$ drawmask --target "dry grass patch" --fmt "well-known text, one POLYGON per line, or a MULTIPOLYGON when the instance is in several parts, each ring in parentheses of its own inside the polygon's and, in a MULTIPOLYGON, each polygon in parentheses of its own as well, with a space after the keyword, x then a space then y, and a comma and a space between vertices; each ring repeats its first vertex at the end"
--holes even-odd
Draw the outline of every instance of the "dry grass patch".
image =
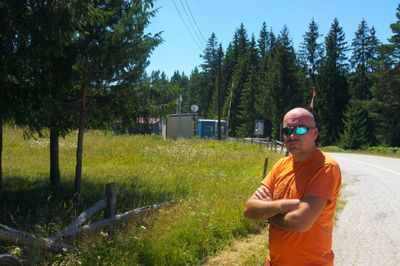
POLYGON ((265 265, 267 257, 268 249, 268 227, 264 227, 258 234, 250 234, 245 238, 237 239, 233 240, 229 248, 225 250, 219 252, 214 256, 210 258, 204 263, 201 265, 208 266, 249 265, 265 265))

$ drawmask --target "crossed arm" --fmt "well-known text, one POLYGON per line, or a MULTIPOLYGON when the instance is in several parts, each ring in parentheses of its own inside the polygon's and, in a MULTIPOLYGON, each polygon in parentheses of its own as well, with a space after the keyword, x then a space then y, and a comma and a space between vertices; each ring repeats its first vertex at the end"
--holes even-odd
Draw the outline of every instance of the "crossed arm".
POLYGON ((301 199, 288 199, 272 200, 272 192, 265 186, 262 184, 248 200, 245 207, 244 212, 245 217, 251 220, 262 221, 269 219, 270 223, 279 228, 288 231, 303 232, 309 230, 325 207, 328 201, 319 197, 307 196, 301 199))

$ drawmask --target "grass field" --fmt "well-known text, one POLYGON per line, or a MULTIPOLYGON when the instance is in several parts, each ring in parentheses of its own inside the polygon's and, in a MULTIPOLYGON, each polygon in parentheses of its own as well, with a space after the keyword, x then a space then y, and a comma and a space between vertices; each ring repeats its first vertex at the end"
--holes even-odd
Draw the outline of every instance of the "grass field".
MULTIPOLYGON (((100 232, 83 238, 76 244, 80 252, 65 255, 32 251, 23 254, 18 247, 0 244, 0 253, 7 252, 28 258, 30 263, 49 265, 199 265, 209 256, 226 247, 235 239, 239 239, 262 229, 262 225, 247 221, 242 214, 243 207, 247 198, 259 184, 265 157, 269 157, 269 167, 280 157, 255 145, 227 142, 192 140, 165 141, 155 136, 113 136, 107 132, 90 131, 85 135, 84 144, 82 191, 82 203, 84 208, 88 208, 103 196, 104 184, 114 181, 117 185, 117 213, 150 204, 173 200, 177 203, 172 206, 132 221, 115 225, 112 236, 100 232)), ((73 184, 75 167, 76 135, 70 134, 60 141, 60 164, 62 186, 56 189, 49 187, 49 138, 23 139, 21 131, 7 127, 4 133, 3 158, 3 176, 6 190, 0 194, 0 222, 15 228, 28 231, 41 236, 53 236, 72 221, 78 214, 74 212, 72 205, 73 184)), ((259 263, 266 261, 264 256, 259 263)))

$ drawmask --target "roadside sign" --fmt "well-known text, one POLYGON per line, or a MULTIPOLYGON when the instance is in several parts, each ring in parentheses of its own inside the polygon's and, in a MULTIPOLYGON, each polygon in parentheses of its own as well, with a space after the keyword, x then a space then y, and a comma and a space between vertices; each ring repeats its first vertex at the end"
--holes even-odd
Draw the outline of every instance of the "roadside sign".
POLYGON ((199 109, 198 105, 192 105, 191 107, 191 111, 195 113, 196 113, 199 109))
POLYGON ((255 129, 254 133, 256 136, 260 136, 264 135, 264 120, 262 120, 256 119, 255 122, 255 129))

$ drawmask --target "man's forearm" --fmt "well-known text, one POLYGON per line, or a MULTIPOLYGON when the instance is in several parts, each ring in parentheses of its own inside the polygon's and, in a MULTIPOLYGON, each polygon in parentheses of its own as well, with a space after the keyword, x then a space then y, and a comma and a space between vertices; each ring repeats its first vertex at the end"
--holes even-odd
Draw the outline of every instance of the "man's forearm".
POLYGON ((274 216, 269 219, 272 225, 283 230, 297 232, 304 232, 310 229, 313 225, 326 205, 328 200, 319 198, 317 197, 309 196, 304 198, 300 204, 298 209, 294 209, 286 212, 281 212, 284 214, 279 214, 274 216))
POLYGON ((280 213, 285 213, 292 210, 297 209, 299 205, 299 199, 292 199, 268 200, 262 200, 254 198, 250 198, 247 202, 244 212, 245 217, 251 220, 264 221, 280 213))
POLYGON ((248 219, 258 221, 264 221, 277 214, 281 212, 281 204, 277 201, 268 201, 255 199, 251 199, 247 201, 246 206, 244 212, 245 217, 248 219))
POLYGON ((296 210, 291 212, 280 214, 278 214, 274 216, 269 219, 270 224, 282 230, 294 232, 303 232, 309 229, 305 226, 305 223, 302 223, 300 219, 298 218, 296 213, 297 211, 296 210))

